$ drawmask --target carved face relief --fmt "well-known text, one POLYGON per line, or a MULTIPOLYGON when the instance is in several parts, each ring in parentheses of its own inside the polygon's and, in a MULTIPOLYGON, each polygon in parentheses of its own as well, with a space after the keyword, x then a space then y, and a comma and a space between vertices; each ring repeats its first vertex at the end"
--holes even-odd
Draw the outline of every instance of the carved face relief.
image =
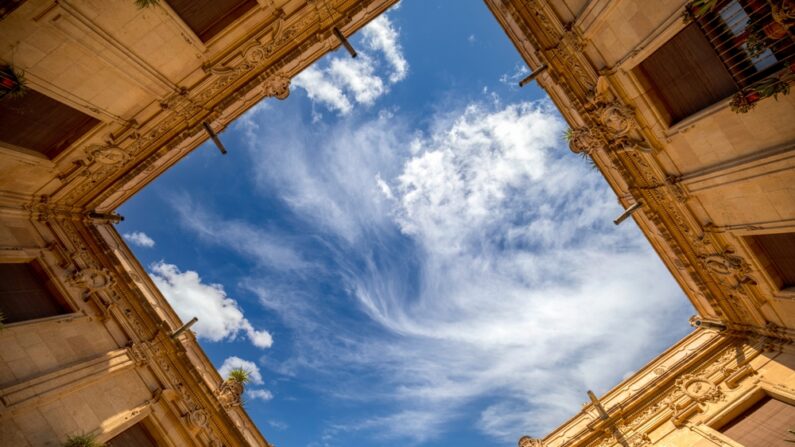
POLYGON ((101 270, 93 268, 81 269, 73 275, 69 282, 73 286, 85 288, 91 291, 96 291, 104 289, 113 283, 113 279, 106 269, 101 270))
POLYGON ((278 99, 283 100, 289 96, 291 79, 280 74, 276 74, 266 81, 264 85, 264 88, 266 96, 272 96, 278 99))
POLYGON ((601 123, 616 137, 622 137, 628 135, 635 125, 634 114, 632 109, 618 102, 612 102, 602 107, 599 112, 599 118, 601 123))

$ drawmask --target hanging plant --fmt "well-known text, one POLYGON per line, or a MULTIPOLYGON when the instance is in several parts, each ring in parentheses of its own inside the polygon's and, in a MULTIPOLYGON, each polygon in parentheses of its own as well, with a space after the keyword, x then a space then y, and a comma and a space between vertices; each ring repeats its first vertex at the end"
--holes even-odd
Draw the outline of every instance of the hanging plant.
POLYGON ((701 17, 714 9, 718 2, 718 0, 693 0, 685 6, 684 17, 685 24, 701 17))
POLYGON ((0 99, 5 97, 14 98, 18 98, 24 96, 27 91, 26 83, 24 77, 24 72, 20 72, 14 69, 13 65, 0 65, 0 99))
POLYGON ((148 8, 148 7, 158 5, 160 0, 135 0, 136 6, 140 9, 148 8))
POLYGON ((731 110, 737 113, 746 113, 755 107, 756 103, 765 98, 770 97, 777 99, 779 94, 785 95, 789 94, 792 78, 791 74, 783 73, 779 76, 769 77, 758 82, 749 87, 743 89, 734 95, 730 102, 731 110))
POLYGON ((97 441, 95 436, 90 434, 83 434, 81 435, 76 435, 68 437, 66 441, 62 445, 62 447, 103 447, 106 445, 97 441))

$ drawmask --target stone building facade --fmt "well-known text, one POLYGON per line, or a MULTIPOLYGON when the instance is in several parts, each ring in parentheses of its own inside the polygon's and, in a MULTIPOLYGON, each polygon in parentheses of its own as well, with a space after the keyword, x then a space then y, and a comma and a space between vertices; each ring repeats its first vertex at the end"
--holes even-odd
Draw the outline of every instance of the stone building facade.
POLYGON ((123 202, 258 101, 272 97, 283 100, 289 93, 290 79, 378 15, 397 0, 158 0, 145 7, 134 0, 30 0, 0 2, 0 187, 0 305, 4 318, 0 336, 0 446, 60 446, 71 436, 87 434, 112 446, 269 446, 240 404, 240 388, 225 384, 189 331, 177 332, 183 324, 112 226, 120 217, 113 212, 123 202))
POLYGON ((484 0, 533 72, 532 77, 547 91, 571 127, 567 135, 571 150, 592 160, 636 222, 700 314, 691 321, 700 328, 600 399, 594 396, 578 415, 543 438, 522 437, 520 446, 782 446, 795 439, 795 333, 795 97, 787 94, 795 78, 795 1, 782 0, 484 0))

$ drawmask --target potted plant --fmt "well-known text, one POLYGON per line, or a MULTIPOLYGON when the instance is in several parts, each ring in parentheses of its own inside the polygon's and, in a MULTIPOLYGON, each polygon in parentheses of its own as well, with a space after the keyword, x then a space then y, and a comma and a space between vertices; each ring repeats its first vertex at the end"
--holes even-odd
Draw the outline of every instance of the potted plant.
POLYGON ((9 64, 0 65, 0 99, 7 96, 10 98, 17 98, 22 96, 26 93, 27 89, 24 77, 24 72, 17 71, 13 66, 9 64))
POLYGON ((250 372, 242 368, 235 368, 230 371, 218 390, 218 397, 224 407, 238 406, 242 405, 242 396, 244 389, 244 385, 250 381, 250 372))
POLYGON ((227 377, 227 381, 232 381, 237 383, 243 385, 250 382, 251 373, 243 368, 233 368, 229 373, 227 377))
POLYGON ((684 18, 685 22, 688 22, 699 18, 705 14, 713 10, 718 2, 718 0, 693 0, 685 6, 684 18))
POLYGON ((83 434, 79 435, 75 435, 68 437, 66 441, 62 445, 62 447, 103 447, 106 445, 97 441, 96 440, 96 436, 91 434, 83 434))
POLYGON ((756 103, 762 99, 769 97, 777 98, 779 94, 785 95, 789 93, 791 79, 785 74, 780 77, 773 76, 762 80, 749 87, 742 89, 734 96, 730 102, 731 109, 737 113, 746 113, 755 107, 756 103))

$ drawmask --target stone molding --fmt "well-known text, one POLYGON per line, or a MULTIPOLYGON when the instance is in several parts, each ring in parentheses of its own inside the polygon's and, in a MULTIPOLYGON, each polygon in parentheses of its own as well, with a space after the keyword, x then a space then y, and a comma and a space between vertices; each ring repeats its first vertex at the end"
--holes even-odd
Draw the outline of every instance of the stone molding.
POLYGON ((585 57, 588 41, 582 38, 576 26, 561 22, 547 0, 520 1, 508 0, 486 0, 487 4, 514 41, 524 58, 549 67, 538 81, 548 92, 572 127, 569 143, 572 151, 591 157, 625 205, 642 202, 644 206, 635 216, 641 228, 700 313, 742 330, 770 336, 773 328, 778 322, 768 320, 761 311, 761 305, 771 298, 770 291, 755 280, 753 270, 741 247, 732 244, 732 235, 710 231, 709 222, 701 222, 689 207, 690 193, 680 185, 677 177, 666 172, 655 154, 661 149, 657 139, 638 118, 609 72, 601 76, 585 57))

